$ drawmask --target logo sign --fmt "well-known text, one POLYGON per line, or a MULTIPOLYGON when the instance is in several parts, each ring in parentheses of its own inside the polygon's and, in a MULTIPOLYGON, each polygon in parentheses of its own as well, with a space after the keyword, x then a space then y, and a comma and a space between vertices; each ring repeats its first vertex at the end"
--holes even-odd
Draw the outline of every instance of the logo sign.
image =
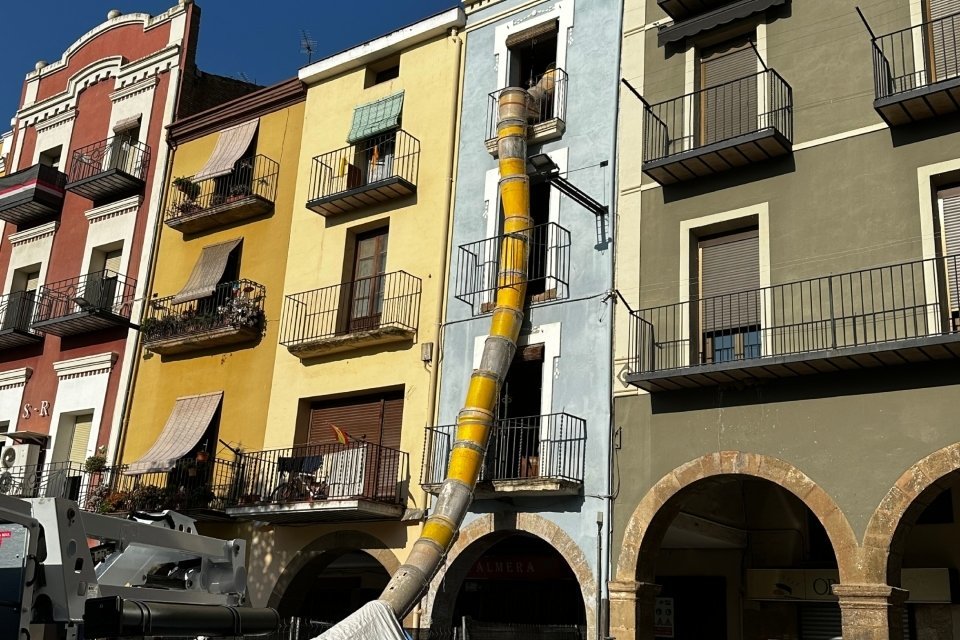
POLYGON ((654 629, 654 636, 657 638, 674 638, 674 598, 670 597, 656 597, 655 602, 654 629))

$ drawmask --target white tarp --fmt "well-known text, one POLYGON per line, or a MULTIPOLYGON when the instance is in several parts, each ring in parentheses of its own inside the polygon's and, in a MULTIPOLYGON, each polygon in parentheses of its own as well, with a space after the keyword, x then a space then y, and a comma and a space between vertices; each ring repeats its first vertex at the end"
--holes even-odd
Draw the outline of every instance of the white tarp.
POLYGON ((389 606, 382 601, 376 600, 368 603, 332 628, 313 640, 407 640, 407 636, 403 631, 389 606))

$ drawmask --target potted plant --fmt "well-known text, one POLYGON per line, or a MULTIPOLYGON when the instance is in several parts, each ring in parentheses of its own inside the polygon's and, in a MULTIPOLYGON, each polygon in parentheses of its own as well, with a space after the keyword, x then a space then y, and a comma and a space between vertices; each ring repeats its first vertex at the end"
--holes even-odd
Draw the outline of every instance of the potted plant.
POLYGON ((241 184, 237 184, 230 187, 226 201, 228 203, 234 202, 242 199, 250 195, 250 189, 248 185, 241 184))
POLYGON ((191 201, 196 200, 200 193, 201 187, 189 177, 181 176, 175 178, 172 182, 173 185, 191 201))
POLYGON ((106 457, 98 452, 98 453, 87 458, 84 463, 84 471, 88 473, 101 473, 106 469, 107 465, 106 457))
POLYGON ((197 451, 195 457, 196 463, 203 463, 207 462, 209 458, 209 454, 206 448, 206 442, 204 442, 201 449, 197 451))

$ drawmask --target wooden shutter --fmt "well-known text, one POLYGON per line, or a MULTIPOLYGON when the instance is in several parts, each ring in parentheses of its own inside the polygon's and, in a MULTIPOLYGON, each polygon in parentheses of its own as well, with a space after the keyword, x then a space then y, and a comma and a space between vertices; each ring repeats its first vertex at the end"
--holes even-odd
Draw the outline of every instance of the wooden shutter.
POLYGON ((758 59, 750 38, 739 38, 701 52, 700 74, 702 93, 700 98, 702 137, 701 144, 709 144, 728 139, 754 131, 757 127, 758 100, 757 85, 758 59))
POLYGON ((759 237, 757 229, 700 240, 699 246, 701 314, 704 332, 723 328, 734 328, 758 324, 759 318, 759 237))
POLYGON ((940 191, 938 197, 942 214, 942 224, 943 250, 946 256, 954 257, 946 262, 948 294, 950 301, 949 305, 951 312, 960 309, 960 273, 956 273, 960 265, 960 186, 940 191))
POLYGON ((506 42, 506 46, 510 48, 537 40, 541 40, 558 34, 559 28, 559 23, 556 19, 532 27, 508 36, 506 42))
POLYGON ((93 414, 83 414, 75 417, 74 422, 74 426, 69 456, 69 461, 78 464, 85 462, 86 458, 87 446, 92 428, 93 414))
POLYGON ((927 0, 926 7, 928 24, 926 33, 928 62, 931 70, 929 82, 937 82, 960 75, 960 20, 960 16, 950 17, 960 12, 960 0, 927 0))
POLYGON ((335 425, 346 433, 351 440, 363 441, 395 448, 399 448, 399 435, 401 427, 403 401, 401 392, 381 394, 316 403, 311 408, 308 440, 309 444, 332 444, 337 442, 336 437, 331 425, 335 425))

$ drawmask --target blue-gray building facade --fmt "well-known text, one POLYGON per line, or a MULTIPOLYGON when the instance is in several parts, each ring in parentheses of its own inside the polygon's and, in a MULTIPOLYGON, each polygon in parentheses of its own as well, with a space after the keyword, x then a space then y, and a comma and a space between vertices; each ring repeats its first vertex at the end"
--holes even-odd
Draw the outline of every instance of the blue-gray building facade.
POLYGON ((511 85, 529 89, 532 103, 528 142, 533 228, 530 253, 528 301, 517 354, 498 401, 498 417, 474 502, 445 566, 436 577, 424 606, 422 625, 442 629, 465 625, 578 625, 593 638, 604 609, 611 482, 611 347, 614 304, 612 297, 616 136, 621 0, 480 0, 468 3, 457 170, 436 427, 429 428, 422 482, 430 491, 438 488, 454 436, 454 424, 489 329, 494 299, 501 224, 496 147, 496 92, 511 85), (589 198, 580 203, 563 193, 564 180, 589 198))

